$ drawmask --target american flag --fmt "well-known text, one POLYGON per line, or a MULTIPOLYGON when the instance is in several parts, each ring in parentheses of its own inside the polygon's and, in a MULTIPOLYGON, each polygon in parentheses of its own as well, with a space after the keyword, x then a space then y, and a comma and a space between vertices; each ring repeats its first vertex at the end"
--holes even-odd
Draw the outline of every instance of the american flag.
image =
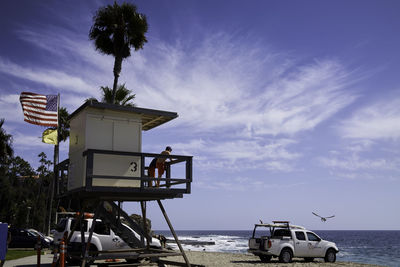
POLYGON ((22 107, 24 115, 24 121, 34 124, 43 126, 56 127, 58 126, 58 99, 57 95, 43 95, 27 92, 22 92, 20 96, 20 100, 22 107))

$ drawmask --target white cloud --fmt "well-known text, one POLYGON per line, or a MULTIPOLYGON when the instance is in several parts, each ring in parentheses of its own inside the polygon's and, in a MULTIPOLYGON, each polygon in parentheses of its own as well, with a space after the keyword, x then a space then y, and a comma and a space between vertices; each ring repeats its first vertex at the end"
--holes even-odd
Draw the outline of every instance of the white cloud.
MULTIPOLYGON (((110 77, 113 77, 112 71, 113 57, 109 56, 101 56, 98 51, 95 50, 93 43, 88 40, 88 36, 79 32, 73 31, 63 28, 52 26, 50 25, 39 30, 35 29, 26 28, 18 30, 16 32, 20 39, 51 54, 53 60, 54 56, 57 60, 63 64, 56 67, 75 73, 85 74, 93 71, 93 70, 104 75, 105 74, 109 73, 110 77), (82 65, 82 61, 86 67, 77 69, 76 65, 82 65), (109 69, 103 67, 109 65, 109 69)), ((96 81, 99 77, 91 77, 87 77, 92 81, 96 81)), ((56 63, 51 61, 50 61, 46 63, 56 63)))
POLYGON ((264 135, 295 134, 299 132, 312 129, 354 101, 357 96, 347 90, 354 78, 339 62, 331 60, 316 61, 304 66, 294 66, 295 62, 271 50, 259 48, 219 34, 220 39, 216 38, 199 43, 197 49, 191 51, 161 43, 149 44, 140 56, 147 58, 144 64, 135 65, 135 58, 128 60, 124 66, 125 72, 133 75, 124 76, 128 84, 137 85, 137 100, 140 106, 153 107, 170 110, 177 110, 180 115, 179 125, 188 127, 197 132, 207 132, 223 129, 232 129, 236 132, 246 136, 264 135))
POLYGON ((271 161, 266 161, 265 164, 265 168, 268 170, 272 171, 289 172, 293 171, 294 167, 290 164, 293 164, 288 162, 290 161, 282 161, 275 160, 271 161))
POLYGON ((290 153, 286 147, 295 142, 287 139, 282 139, 280 140, 274 140, 268 143, 258 142, 254 140, 237 140, 229 142, 220 141, 216 143, 213 143, 208 146, 208 151, 216 156, 216 157, 230 160, 230 161, 234 162, 247 159, 253 161, 268 159, 285 159, 290 160, 299 157, 299 153, 290 153))
MULTIPOLYGON (((187 127, 196 132, 208 132, 220 129, 230 129, 235 133, 248 136, 290 134, 312 129, 354 101, 356 97, 346 89, 354 78, 339 62, 332 60, 323 60, 312 62, 306 65, 296 66, 296 61, 284 54, 263 46, 256 41, 220 33, 212 34, 189 49, 178 42, 173 45, 159 41, 147 44, 143 50, 135 53, 123 63, 120 80, 136 93, 139 106, 177 111, 180 115, 179 125, 187 127)), ((98 86, 112 83, 112 56, 102 56, 96 51, 86 35, 74 33, 65 29, 50 26, 39 31, 26 28, 17 32, 21 39, 49 52, 52 56, 52 64, 47 62, 48 67, 42 66, 22 66, 0 58, 0 71, 14 76, 44 84, 62 90, 64 94, 73 93, 84 97, 99 95, 98 86), (55 67, 54 61, 63 62, 55 67)))
POLYGON ((369 172, 335 172, 330 175, 340 178, 342 178, 350 180, 384 180, 382 179, 388 180, 392 180, 392 177, 390 176, 388 177, 384 175, 374 174, 373 174, 369 172))
MULTIPOLYGON (((120 82, 126 82, 126 86, 136 93, 138 106, 175 111, 179 113, 179 119, 168 125, 185 133, 185 142, 174 144, 181 151, 199 155, 201 167, 219 168, 241 162, 241 168, 259 168, 277 171, 290 171, 294 169, 293 162, 302 155, 292 151, 288 148, 297 142, 293 139, 297 133, 311 130, 353 102, 358 97, 348 89, 355 75, 348 72, 345 67, 335 60, 320 60, 301 65, 285 54, 264 46, 256 41, 239 38, 225 34, 210 33, 206 39, 189 48, 185 47, 186 41, 173 45, 159 41, 147 44, 143 50, 135 53, 123 63, 120 82)), ((43 63, 39 66, 23 66, 0 58, 0 72, 57 88, 62 88, 61 102, 71 112, 83 103, 84 99, 90 96, 99 97, 98 87, 112 82, 112 56, 102 56, 94 50, 86 35, 79 35, 64 29, 52 27, 39 31, 24 28, 18 32, 21 38, 53 55, 52 59, 63 63, 56 66, 50 62, 43 63)))
POLYGON ((20 78, 29 80, 35 82, 45 84, 53 87, 57 91, 62 91, 62 89, 66 89, 75 92, 80 92, 86 90, 91 87, 80 77, 73 76, 68 74, 61 70, 54 70, 42 68, 38 66, 34 68, 24 67, 9 61, 4 60, 0 58, 0 72, 20 78))
POLYGON ((370 150, 375 143, 374 141, 363 139, 355 139, 348 145, 344 148, 350 152, 355 153, 359 153, 370 150))
POLYGON ((175 143, 170 145, 175 149, 181 153, 196 156, 196 166, 203 170, 218 169, 226 169, 229 171, 234 171, 257 168, 278 171, 289 171, 293 170, 292 162, 300 157, 300 153, 290 151, 289 147, 297 142, 293 140, 287 139, 254 140, 239 139, 234 141, 219 139, 207 140, 199 139, 192 139, 187 143, 175 143))
POLYGON ((400 136, 400 98, 398 95, 397 97, 389 100, 381 101, 374 103, 369 106, 360 109, 355 112, 352 117, 342 122, 338 128, 340 135, 345 138, 378 140, 382 139, 399 140, 400 136))
POLYGON ((284 183, 280 184, 276 183, 271 183, 270 180, 250 178, 248 177, 234 177, 228 181, 221 181, 217 179, 210 179, 200 177, 195 180, 193 186, 198 188, 212 190, 219 190, 235 192, 257 192, 270 189, 282 189, 295 187, 307 184, 305 182, 297 183, 284 183))
POLYGON ((24 134, 18 132, 13 134, 14 140, 13 145, 19 149, 20 150, 25 150, 30 149, 33 147, 46 147, 50 145, 42 142, 41 137, 40 135, 35 136, 24 134))
POLYGON ((207 149, 207 142, 201 139, 201 138, 199 139, 192 139, 188 141, 190 142, 184 143, 182 142, 173 144, 172 147, 175 150, 180 151, 181 154, 189 154, 195 152, 206 151, 207 149))
POLYGON ((397 147, 400 135, 400 98, 396 95, 391 97, 386 95, 384 100, 375 100, 367 106, 362 107, 354 111, 351 117, 339 123, 336 128, 343 139, 341 145, 343 147, 334 153, 331 153, 330 157, 321 157, 317 160, 324 166, 330 168, 335 171, 334 176, 342 177, 350 179, 380 179, 392 177, 394 173, 400 172, 400 159, 398 149, 390 149, 390 147, 397 147))
POLYGON ((8 94, 10 95, 4 94, 6 95, 0 95, 0 117, 6 119, 6 122, 19 122, 23 121, 23 117, 22 108, 19 101, 19 95, 13 94, 8 94))
POLYGON ((400 158, 389 158, 391 159, 383 158, 370 159, 364 158, 360 158, 358 155, 354 154, 352 156, 337 158, 339 157, 327 158, 322 157, 318 159, 324 166, 335 169, 339 169, 352 171, 365 170, 400 170, 400 158))
MULTIPOLYGON (((95 51, 92 43, 88 41, 87 36, 58 27, 49 26, 36 30, 25 28, 17 31, 18 36, 23 40, 40 49, 47 53, 48 57, 43 57, 36 64, 24 65, 11 61, 5 58, 0 58, 0 72, 28 81, 32 81, 38 84, 41 89, 36 93, 61 93, 61 105, 67 107, 69 111, 74 110, 82 104, 86 98, 93 97, 100 98, 100 92, 99 87, 104 86, 111 85, 113 81, 113 75, 112 71, 113 63, 113 58, 110 56, 104 56, 95 51), (52 88, 52 92, 48 92, 48 88, 52 88)), ((33 89, 26 86, 24 82, 20 82, 13 86, 21 91, 32 91, 33 89)), ((3 90, 6 92, 10 90, 3 90)))

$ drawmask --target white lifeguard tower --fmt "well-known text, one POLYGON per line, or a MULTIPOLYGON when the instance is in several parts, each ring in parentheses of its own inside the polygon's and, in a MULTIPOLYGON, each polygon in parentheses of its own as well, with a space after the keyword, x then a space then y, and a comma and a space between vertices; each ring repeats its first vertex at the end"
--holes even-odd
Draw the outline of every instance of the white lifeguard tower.
MULTIPOLYGON (((57 198, 79 199, 81 204, 80 213, 80 220, 83 224, 83 214, 88 203, 97 207, 94 217, 107 221, 115 232, 121 232, 121 238, 128 244, 134 244, 133 249, 129 257, 138 259, 153 256, 161 262, 160 257, 172 255, 170 251, 150 249, 149 244, 151 237, 147 236, 147 226, 135 223, 115 202, 128 201, 140 202, 144 221, 146 223, 146 201, 157 201, 174 237, 180 249, 179 255, 183 256, 188 267, 190 265, 161 202, 164 199, 180 198, 190 193, 192 178, 192 156, 164 155, 142 152, 142 131, 147 131, 178 117, 177 113, 164 111, 107 104, 94 101, 88 101, 70 115, 70 134, 69 159, 62 162, 57 166, 57 198), (161 179, 160 187, 153 187, 149 186, 155 178, 147 176, 147 165, 153 157, 162 158, 167 158, 171 160, 166 162, 166 177, 161 179), (128 233, 124 233, 119 220, 120 216, 127 220, 132 228, 142 236, 140 240, 128 233), (181 176, 178 178, 171 177, 171 169, 176 169, 173 174, 181 176), (147 246, 144 242, 146 236, 147 246), (138 251, 138 244, 141 244, 138 251)), ((101 259, 101 257, 94 258, 89 255, 89 246, 86 245, 86 251, 81 253, 82 265, 91 260, 101 259)), ((92 232, 87 240, 82 240, 82 244, 89 244, 92 232)), ((97 255, 108 254, 104 251, 99 251, 97 255)))

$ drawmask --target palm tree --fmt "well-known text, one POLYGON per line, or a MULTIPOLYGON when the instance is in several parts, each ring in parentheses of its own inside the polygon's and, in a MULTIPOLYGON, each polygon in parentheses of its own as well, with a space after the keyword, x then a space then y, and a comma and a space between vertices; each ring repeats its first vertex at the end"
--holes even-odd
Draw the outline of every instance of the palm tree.
POLYGON ((119 6, 115 1, 114 4, 99 8, 93 18, 94 23, 89 32, 89 38, 94 41, 96 49, 102 53, 108 55, 113 55, 115 59, 113 73, 114 71, 114 80, 112 94, 112 103, 114 103, 115 99, 118 81, 122 66, 122 61, 131 55, 130 48, 133 47, 136 51, 143 48, 144 43, 148 41, 145 36, 148 26, 145 15, 138 13, 135 5, 128 3, 123 3, 119 6))
MULTIPOLYGON (((127 106, 133 107, 136 104, 129 102, 134 99, 136 95, 131 93, 133 92, 132 91, 126 88, 124 83, 123 85, 119 84, 117 88, 115 96, 114 103, 118 105, 127 106)), ((112 89, 107 86, 101 86, 100 89, 102 93, 102 97, 101 102, 110 104, 113 103, 112 98, 112 89)), ((86 98, 86 102, 90 101, 99 102, 96 98, 92 97, 91 97, 87 99, 86 98)))
POLYGON ((70 127, 68 119, 69 115, 69 114, 66 108, 65 107, 61 107, 59 110, 59 126, 58 141, 66 141, 69 136, 70 131, 69 130, 70 127))
MULTIPOLYGON (((133 107, 135 105, 132 103, 128 103, 135 98, 135 94, 131 94, 131 90, 127 89, 123 83, 122 85, 118 85, 115 96, 114 103, 120 105, 125 106, 129 106, 133 107)), ((113 94, 112 89, 111 89, 107 86, 105 87, 101 86, 100 89, 102 90, 103 94, 102 102, 107 103, 113 103, 112 94, 113 94)))
MULTIPOLYGON (((59 142, 62 141, 66 141, 70 133, 69 129, 70 127, 68 119, 69 115, 69 114, 66 108, 62 107, 59 110, 58 119, 59 117, 58 137, 58 141, 57 145, 54 146, 54 156, 53 160, 54 174, 57 172, 56 167, 58 163, 59 155, 59 142)), ((54 192, 59 190, 58 189, 58 181, 55 180, 56 176, 54 175, 50 187, 51 187, 50 196, 50 201, 48 217, 47 226, 47 234, 49 235, 50 231, 52 207, 53 207, 53 200, 54 192)), ((54 129, 56 128, 51 128, 54 129)))
POLYGON ((12 137, 11 135, 6 133, 7 132, 3 129, 4 119, 5 118, 1 119, 0 120, 0 166, 7 163, 9 159, 13 156, 12 141, 12 137))
MULTIPOLYGON (((59 122, 58 133, 58 143, 66 141, 69 136, 70 132, 69 129, 70 127, 68 118, 69 116, 69 114, 66 108, 64 107, 60 107, 58 115, 59 122)), ((56 127, 52 127, 50 128, 47 129, 55 130, 58 128, 56 127)))

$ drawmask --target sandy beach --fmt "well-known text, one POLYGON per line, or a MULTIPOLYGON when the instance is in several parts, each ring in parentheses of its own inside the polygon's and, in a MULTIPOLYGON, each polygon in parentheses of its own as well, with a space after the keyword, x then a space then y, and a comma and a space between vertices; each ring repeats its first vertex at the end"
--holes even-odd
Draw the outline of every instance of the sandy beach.
MULTIPOLYGON (((346 262, 325 263, 320 258, 311 263, 306 263, 300 258, 295 258, 292 263, 288 264, 278 262, 277 259, 273 259, 270 263, 262 263, 257 256, 249 254, 229 253, 207 252, 199 252, 185 251, 191 264, 195 265, 224 267, 229 266, 237 267, 246 266, 260 267, 265 266, 274 267, 272 266, 293 267, 331 267, 335 266, 352 267, 383 267, 378 265, 365 264, 346 262)), ((15 260, 6 261, 4 267, 32 267, 36 266, 37 259, 35 255, 15 260)), ((41 266, 46 267, 50 267, 53 259, 53 255, 49 253, 50 254, 43 255, 41 259, 41 266)), ((173 257, 162 258, 162 260, 178 262, 184 262, 182 255, 173 257)), ((105 262, 103 261, 96 261, 96 263, 90 266, 97 266, 98 263, 105 262)), ((150 264, 148 265, 141 265, 144 266, 154 266, 154 264, 150 264)), ((168 264, 167 264, 163 266, 177 266, 168 264)))
MULTIPOLYGON (((190 251, 185 253, 186 254, 191 264, 197 264, 207 266, 214 266, 218 267, 231 266, 239 267, 244 266, 254 266, 258 267, 265 266, 276 266, 299 267, 307 267, 311 266, 316 267, 340 266, 353 267, 368 267, 377 266, 379 265, 361 264, 360 263, 344 262, 326 263, 321 259, 317 259, 311 263, 306 263, 303 259, 299 258, 295 258, 292 263, 288 264, 284 263, 279 263, 277 258, 272 259, 270 263, 262 263, 259 258, 255 256, 250 254, 228 253, 206 252, 194 252, 190 251)), ((171 260, 183 262, 183 257, 179 256, 174 257, 168 257, 168 260, 171 260)))

